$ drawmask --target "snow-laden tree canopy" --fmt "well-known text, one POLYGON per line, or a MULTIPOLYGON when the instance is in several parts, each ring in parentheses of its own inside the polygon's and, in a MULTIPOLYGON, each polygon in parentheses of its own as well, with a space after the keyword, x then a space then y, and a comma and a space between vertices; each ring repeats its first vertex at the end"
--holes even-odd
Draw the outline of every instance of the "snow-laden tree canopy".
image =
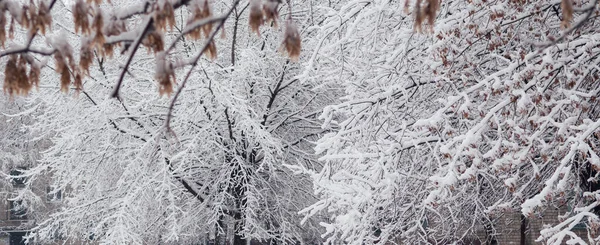
MULTIPOLYGON (((598 105, 600 60, 599 7, 598 0, 450 0, 356 1, 250 0, 30 1, 4 0, 0 2, 0 65, 3 69, 4 100, 14 100, 20 110, 6 109, 3 122, 44 147, 42 156, 31 161, 25 174, 33 181, 49 178, 54 192, 64 192, 63 207, 37 220, 30 239, 46 243, 59 235, 75 241, 90 239, 105 243, 194 243, 201 239, 232 236, 234 245, 253 240, 284 243, 455 243, 484 228, 489 242, 494 242, 495 218, 510 210, 532 218, 552 205, 568 205, 571 210, 540 234, 538 240, 550 244, 600 242, 598 170, 600 166, 598 105), (590 234, 583 238, 571 230, 583 223, 590 234)), ((12 132, 4 129, 2 141, 14 148, 0 159, 22 160, 12 132)), ((34 195, 20 197, 35 208, 34 195)))
POLYGON ((162 242, 191 243, 207 238, 234 236, 233 241, 238 245, 250 239, 284 243, 317 243, 321 232, 316 219, 309 225, 300 226, 298 211, 315 201, 309 177, 293 174, 286 165, 312 169, 318 167, 311 145, 324 130, 317 119, 321 106, 333 100, 319 83, 303 82, 298 77, 300 67, 297 61, 301 45, 299 35, 318 20, 302 14, 310 11, 309 2, 295 1, 293 6, 272 1, 160 1, 67 2, 63 1, 38 2, 2 1, 0 7, 10 33, 0 33, 7 47, 0 54, 3 58, 5 95, 9 97, 31 93, 26 102, 37 119, 26 129, 38 139, 50 139, 52 143, 38 163, 28 165, 29 183, 50 176, 53 192, 64 192, 64 206, 37 222, 31 237, 41 242, 50 241, 58 236, 74 241, 91 239, 104 243, 154 244, 162 242))
POLYGON ((307 65, 307 71, 315 80, 329 73, 328 83, 342 85, 346 91, 340 103, 327 106, 321 116, 325 128, 334 125, 340 129, 327 134, 319 140, 316 150, 325 166, 312 174, 320 201, 303 211, 309 216, 320 211, 331 213, 332 222, 325 224, 329 240, 355 243, 397 240, 416 242, 452 242, 468 236, 503 212, 517 210, 527 217, 533 217, 547 206, 566 203, 573 208, 558 224, 542 231, 538 239, 552 245, 566 241, 598 244, 598 215, 594 213, 600 192, 590 187, 598 181, 600 121, 598 115, 600 35, 597 30, 598 2, 594 1, 416 1, 340 1, 332 7, 317 36, 320 41, 307 65), (578 223, 585 223, 592 236, 579 238, 571 229, 578 223), (430 18, 432 9, 439 9, 437 16, 430 18))

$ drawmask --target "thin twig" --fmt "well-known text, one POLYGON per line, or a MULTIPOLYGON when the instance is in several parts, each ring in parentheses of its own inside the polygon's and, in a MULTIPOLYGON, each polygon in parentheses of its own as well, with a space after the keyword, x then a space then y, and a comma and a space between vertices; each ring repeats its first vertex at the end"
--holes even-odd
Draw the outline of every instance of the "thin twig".
MULTIPOLYGON (((27 44, 24 48, 18 50, 6 51, 2 53, 0 53, 0 58, 4 56, 17 53, 21 53, 33 51, 30 48, 34 39, 37 35, 39 30, 40 29, 36 27, 34 31, 33 33, 32 31, 31 37, 28 39, 27 44)), ((48 8, 48 13, 49 15, 51 11, 56 1, 57 0, 52 0, 49 5, 48 8)))
POLYGON ((593 13, 594 13, 599 0, 593 0, 595 1, 586 7, 586 8, 579 10, 585 12, 584 17, 574 25, 563 32, 562 35, 557 38, 554 39, 547 42, 541 43, 536 44, 536 46, 543 50, 564 40, 569 34, 583 26, 590 18, 593 13))
POLYGON ((181 85, 178 89, 169 107, 166 123, 165 125, 168 132, 173 132, 170 126, 170 122, 172 118, 173 109, 178 98, 190 77, 192 72, 197 65, 199 60, 208 48, 210 44, 214 39, 216 35, 223 26, 228 17, 229 17, 236 7, 239 4, 240 0, 236 0, 233 5, 225 15, 219 18, 220 20, 219 24, 211 34, 205 43, 201 50, 196 56, 193 61, 191 65, 192 66, 188 71, 181 85))
POLYGON ((208 24, 211 24, 217 22, 223 22, 227 19, 228 15, 229 14, 218 17, 206 18, 193 22, 186 26, 183 30, 172 43, 170 47, 167 50, 167 54, 175 48, 177 42, 183 38, 183 36, 191 32, 196 29, 208 24))
POLYGON ((135 54, 147 32, 149 32, 152 27, 154 21, 155 20, 151 17, 150 16, 145 27, 141 34, 138 37, 131 48, 131 50, 127 61, 125 65, 122 70, 116 85, 112 94, 111 95, 112 98, 117 98, 119 95, 119 91, 122 84, 122 82, 130 64, 135 54))

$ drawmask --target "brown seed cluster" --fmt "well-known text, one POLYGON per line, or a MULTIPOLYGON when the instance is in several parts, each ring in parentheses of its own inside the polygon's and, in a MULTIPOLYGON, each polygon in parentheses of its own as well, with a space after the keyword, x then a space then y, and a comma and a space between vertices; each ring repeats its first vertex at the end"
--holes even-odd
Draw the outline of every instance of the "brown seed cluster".
POLYGON ((5 69, 5 78, 3 86, 3 91, 11 96, 18 95, 26 95, 30 91, 32 87, 39 85, 40 77, 40 66, 33 58, 26 54, 21 55, 11 55, 8 60, 5 69), (27 71, 29 66, 29 73, 27 71))
POLYGON ((93 62, 93 51, 92 42, 87 38, 83 38, 82 41, 80 53, 80 57, 79 68, 83 71, 84 71, 86 75, 89 75, 89 69, 91 65, 93 62))
POLYGON ((171 31, 176 24, 175 19, 174 8, 170 2, 166 0, 163 0, 158 2, 159 3, 154 6, 156 6, 156 10, 154 11, 154 15, 155 27, 158 29, 165 31, 167 29, 167 25, 171 31))
MULTIPOLYGON (((194 4, 193 9, 193 13, 192 17, 188 20, 187 25, 191 25, 195 22, 212 16, 212 12, 208 0, 204 0, 202 4, 194 4)), ((211 31, 212 31, 213 25, 212 23, 202 25, 200 28, 193 29, 188 35, 191 39, 198 40, 203 36, 200 34, 204 33, 204 36, 207 37, 209 36, 211 31)))
POLYGON ((252 31, 260 35, 260 33, 259 29, 264 23, 263 17, 263 13, 261 8, 262 0, 250 0, 250 6, 249 23, 249 27, 250 25, 252 31))
POLYGON ((71 77, 68 63, 69 64, 73 62, 73 57, 67 53, 63 54, 63 53, 59 51, 57 52, 56 52, 54 56, 56 68, 56 72, 60 74, 61 87, 61 91, 67 93, 68 91, 71 80, 71 77))
POLYGON ((103 46, 105 42, 105 38, 103 32, 104 22, 103 17, 103 13, 102 13, 100 8, 96 6, 95 13, 92 24, 92 28, 94 29, 95 33, 93 41, 94 45, 98 47, 102 47, 103 46))
MULTIPOLYGON (((106 25, 104 26, 103 31, 104 35, 109 36, 115 36, 127 31, 126 27, 124 22, 120 20, 117 20, 116 17, 112 17, 111 21, 106 25)), ((97 49, 101 54, 103 56, 107 57, 112 58, 114 50, 115 47, 119 45, 120 44, 110 43, 103 43, 102 46, 98 46, 97 49)))
POLYGON ((561 22, 561 28, 565 29, 569 27, 571 22, 573 18, 573 4, 572 0, 562 0, 561 2, 561 6, 563 18, 561 22))
MULTIPOLYGON (((192 6, 193 14, 186 24, 189 26, 195 25, 195 22, 211 17, 212 13, 209 2, 208 0, 204 0, 200 3, 197 3, 192 6)), ((213 28, 213 23, 206 23, 191 30, 187 35, 189 37, 194 40, 198 40, 202 38, 203 33, 205 38, 208 38, 213 28)), ((209 44, 203 54, 204 54, 213 61, 217 56, 217 49, 214 40, 210 40, 209 44)))
MULTIPOLYGON (((277 28, 277 21, 279 18, 279 5, 281 4, 281 0, 250 0, 250 4, 249 25, 252 31, 256 33, 260 36, 260 27, 266 23, 272 23, 277 28)), ((280 50, 282 51, 286 51, 292 61, 297 62, 299 58, 301 50, 301 38, 297 27, 290 15, 286 23, 286 28, 284 34, 284 38, 280 50)))
POLYGON ((264 2, 261 0, 250 0, 250 6, 249 25, 252 31, 260 35, 259 29, 263 24, 268 23, 273 23, 276 28, 277 26, 277 20, 279 17, 279 5, 281 4, 281 0, 267 0, 264 2))
POLYGON ((415 20, 414 27, 418 32, 422 32, 422 26, 426 21, 429 26, 430 32, 433 32, 433 27, 437 13, 440 7, 440 0, 417 0, 415 6, 414 12, 415 16, 415 20))
POLYGON ((4 11, 0 11, 0 47, 1 45, 4 49, 5 48, 6 36, 6 32, 5 27, 7 22, 6 17, 4 11))
POLYGON ((32 18, 33 25, 35 28, 33 29, 40 30, 45 36, 46 30, 51 28, 52 21, 52 18, 50 14, 50 9, 49 11, 48 7, 44 1, 41 1, 38 7, 38 11, 37 15, 33 16, 31 16, 32 18))
POLYGON ((147 35, 142 42, 142 43, 148 50, 148 52, 152 52, 155 54, 164 50, 164 43, 163 36, 162 32, 158 31, 159 30, 154 30, 147 34, 147 35))
POLYGON ((88 17, 88 10, 89 8, 87 4, 82 0, 78 0, 74 6, 72 11, 74 19, 74 23, 75 31, 76 33, 80 32, 84 34, 89 34, 91 30, 90 29, 90 25, 88 17))
POLYGON ((286 23, 286 28, 284 36, 283 46, 284 46, 289 56, 292 61, 296 62, 298 61, 301 50, 301 39, 296 25, 290 18, 286 23))
MULTIPOLYGON (((74 58, 71 46, 64 40, 54 42, 52 52, 43 55, 53 56, 56 73, 60 74, 61 91, 68 92, 72 82, 77 91, 81 90, 84 77, 90 75, 90 71, 95 55, 112 58, 115 47, 123 45, 121 41, 113 41, 107 42, 107 37, 117 36, 127 31, 125 22, 114 16, 108 16, 103 14, 100 7, 104 0, 77 0, 72 8, 75 34, 79 32, 82 36, 78 62, 74 58)), ((30 36, 39 31, 44 35, 51 28, 52 20, 50 9, 45 0, 30 0, 28 4, 0 1, 0 46, 5 47, 6 39, 11 38, 17 24, 30 31, 30 36)), ((10 56, 5 69, 4 93, 15 94, 24 95, 39 83, 41 65, 35 62, 32 55, 25 53, 10 56)), ((145 33, 141 44, 147 47, 149 51, 157 55, 165 51, 165 33, 172 30, 176 23, 174 4, 173 0, 158 0, 152 3, 151 12, 154 23, 150 30, 145 33)), ((187 4, 192 10, 192 15, 186 23, 193 28, 185 34, 191 39, 196 40, 210 37, 214 28, 213 23, 200 24, 202 21, 213 16, 209 0, 194 0, 187 4)), ((282 0, 250 0, 250 17, 249 25, 253 32, 260 33, 259 28, 266 23, 272 23, 276 28, 279 17, 279 9, 282 0)), ((297 28, 290 15, 287 22, 281 49, 287 52, 293 61, 297 61, 299 57, 301 48, 301 39, 297 28)), ((159 94, 171 94, 175 80, 174 65, 168 61, 164 60, 166 53, 161 61, 157 56, 157 71, 156 78, 159 82, 159 94)), ((217 48, 215 40, 211 39, 202 54, 213 60, 217 58, 217 48)), ((225 35, 224 28, 221 36, 225 35)), ((125 49, 129 43, 125 43, 125 49)))
POLYGON ((205 54, 208 58, 212 60, 216 59, 217 55, 217 50, 216 45, 214 40, 211 40, 208 45, 206 50, 205 50, 203 54, 205 54))
POLYGON ((22 27, 30 29, 30 35, 31 35, 39 30, 44 34, 51 28, 52 20, 49 9, 44 1, 40 1, 37 7, 33 0, 30 0, 29 5, 23 5, 21 6, 14 2, 4 1, 0 1, 0 46, 4 47, 7 37, 12 39, 15 28, 15 23, 19 23, 22 27), (10 24, 6 17, 7 12, 10 17, 10 24), (8 29, 8 34, 6 31, 6 25, 9 24, 8 29))
POLYGON ((277 27, 277 20, 279 17, 279 13, 278 8, 281 2, 281 0, 267 0, 267 1, 263 3, 263 11, 266 23, 274 23, 274 26, 277 27))
MULTIPOLYGON (((40 1, 36 4, 33 0, 29 0, 29 4, 24 4, 8 1, 0 1, 0 44, 4 49, 7 37, 12 39, 16 24, 20 25, 24 28, 29 29, 30 36, 40 30, 43 35, 51 28, 52 20, 49 8, 45 1, 40 1), (7 15, 10 17, 10 22, 8 22, 7 15), (8 33, 6 30, 7 23, 8 25, 8 33)), ((4 74, 3 91, 11 96, 18 95, 25 95, 30 91, 33 86, 37 87, 39 83, 42 65, 37 62, 33 57, 27 53, 10 55, 6 64, 4 74)))
MULTIPOLYGON (((87 0, 86 2, 89 4, 94 3, 96 5, 100 5, 102 2, 102 0, 87 0)), ((110 0, 107 1, 110 3, 110 0)))
POLYGON ((173 91, 173 85, 176 81, 173 65, 167 61, 168 57, 167 58, 164 52, 157 53, 157 59, 156 66, 157 64, 156 73, 156 79, 159 84, 159 95, 161 96, 164 94, 170 95, 173 91))

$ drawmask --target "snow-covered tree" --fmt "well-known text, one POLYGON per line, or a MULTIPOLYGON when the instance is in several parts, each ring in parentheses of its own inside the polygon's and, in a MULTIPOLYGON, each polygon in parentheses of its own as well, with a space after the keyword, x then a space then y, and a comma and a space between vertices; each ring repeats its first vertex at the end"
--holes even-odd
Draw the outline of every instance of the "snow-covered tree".
POLYGON ((325 164, 322 170, 313 173, 316 191, 322 199, 303 211, 307 216, 325 212, 333 218, 325 225, 329 241, 341 241, 356 244, 392 241, 417 242, 453 242, 469 236, 480 226, 493 231, 493 217, 507 210, 518 210, 526 217, 531 217, 549 205, 565 203, 574 208, 553 226, 542 231, 537 240, 552 244, 567 242, 597 244, 600 221, 596 212, 600 198, 598 188, 592 188, 598 180, 600 122, 598 116, 600 33, 596 18, 599 14, 598 0, 570 1, 471 0, 467 1, 408 0, 404 1, 330 1, 328 11, 315 39, 318 43, 307 65, 306 72, 309 78, 332 74, 326 82, 345 86, 345 95, 340 103, 326 107, 321 117, 325 126, 339 129, 322 137, 316 148, 325 164), (570 230, 579 223, 587 225, 589 237, 580 237, 570 230))
POLYGON ((310 225, 300 225, 298 211, 315 201, 310 179, 293 173, 290 169, 318 168, 311 145, 323 131, 317 118, 323 105, 333 99, 318 82, 304 82, 298 79, 301 42, 300 33, 313 24, 311 1, 280 2, 271 0, 229 1, 82 1, 66 2, 53 0, 36 2, 2 1, 0 25, 7 25, 8 33, 0 33, 0 38, 8 48, 0 53, 4 74, 4 89, 6 97, 29 94, 27 99, 45 106, 30 128, 38 138, 51 138, 52 144, 38 164, 26 171, 32 181, 50 176, 53 192, 63 191, 63 208, 38 223, 30 238, 40 242, 52 241, 57 235, 73 241, 92 239, 104 243, 192 243, 216 235, 225 240, 230 233, 234 244, 244 244, 251 239, 284 243, 319 242, 319 219, 312 220, 310 225), (60 90, 72 96, 61 95, 60 90))
POLYGON ((438 243, 459 241, 484 228, 489 243, 494 243, 495 218, 507 211, 517 211, 530 218, 553 204, 574 207, 552 226, 542 231, 537 240, 551 244, 570 243, 599 243, 600 191, 598 187, 600 121, 598 117, 600 45, 598 0, 501 0, 305 1, 251 0, 209 1, 205 0, 83 1, 0 1, 0 64, 3 68, 5 99, 28 94, 23 110, 5 115, 13 120, 28 116, 27 132, 36 139, 53 141, 38 163, 25 173, 33 181, 50 178, 54 192, 64 192, 64 208, 39 221, 30 238, 45 242, 59 235, 74 240, 92 239, 108 243, 191 243, 207 237, 233 237, 233 244, 242 244, 250 239, 286 243, 319 241, 320 227, 329 243, 438 243), (582 238, 571 230, 578 224, 585 224, 590 235, 582 238), (310 179, 296 173, 310 173, 310 179), (311 149, 316 140, 316 155, 311 149))

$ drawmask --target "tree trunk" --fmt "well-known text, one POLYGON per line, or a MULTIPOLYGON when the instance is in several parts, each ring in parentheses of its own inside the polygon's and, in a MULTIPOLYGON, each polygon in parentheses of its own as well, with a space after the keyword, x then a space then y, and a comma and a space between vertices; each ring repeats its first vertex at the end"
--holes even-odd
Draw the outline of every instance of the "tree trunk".
POLYGON ((238 165, 236 169, 232 174, 232 179, 236 179, 239 181, 233 189, 232 197, 234 197, 236 205, 236 209, 233 216, 234 222, 234 236, 233 245, 247 245, 247 240, 242 234, 244 227, 244 216, 242 215, 246 205, 245 191, 246 191, 244 184, 245 183, 244 178, 239 178, 242 171, 241 166, 238 165))
POLYGON ((526 233, 527 231, 527 227, 529 226, 527 217, 526 217, 523 215, 521 215, 521 219, 520 236, 520 244, 523 245, 527 245, 529 244, 529 240, 526 233))
POLYGON ((484 227, 486 234, 486 244, 489 245, 498 245, 497 237, 493 228, 493 225, 490 220, 486 219, 484 221, 484 227))
POLYGON ((246 245, 247 243, 247 239, 242 236, 243 224, 242 216, 239 212, 234 215, 234 225, 235 229, 234 236, 233 245, 246 245))

